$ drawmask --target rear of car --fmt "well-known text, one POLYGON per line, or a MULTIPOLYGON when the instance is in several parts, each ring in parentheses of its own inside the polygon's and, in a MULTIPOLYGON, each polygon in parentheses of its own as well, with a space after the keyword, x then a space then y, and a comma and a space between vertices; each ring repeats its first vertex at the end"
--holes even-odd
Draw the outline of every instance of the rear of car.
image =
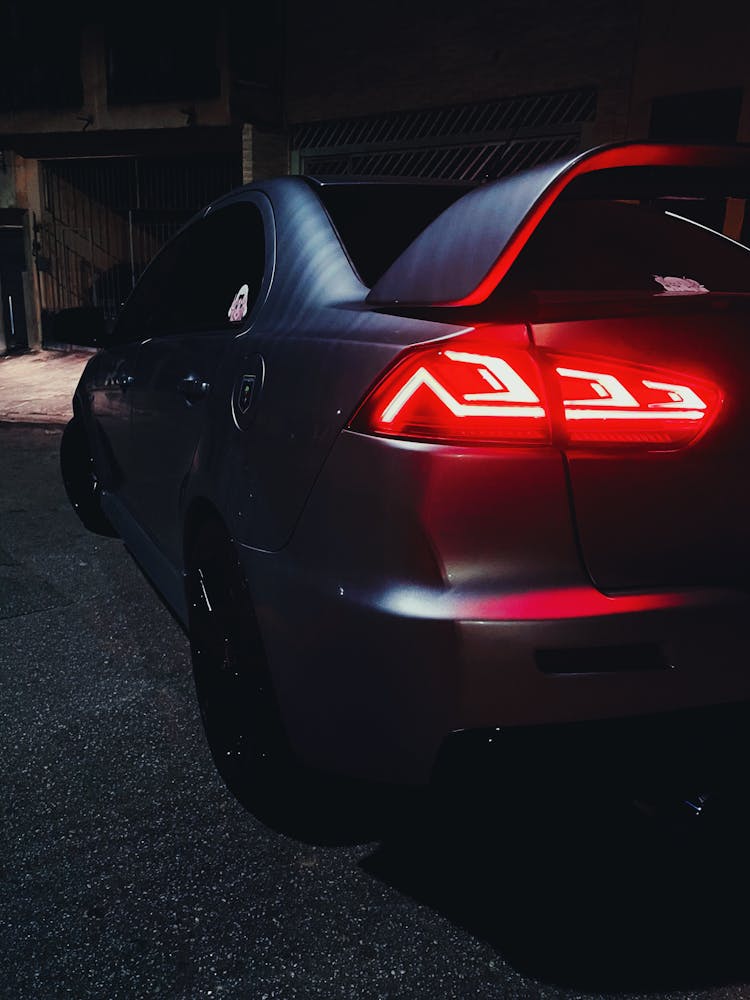
POLYGON ((476 190, 451 204, 374 283, 368 301, 374 316, 408 328, 407 345, 372 382, 328 455, 288 544, 278 553, 242 548, 248 579, 264 581, 255 601, 288 728, 300 757, 315 766, 396 780, 425 781, 445 749, 469 733, 487 742, 600 720, 636 720, 635 732, 660 731, 681 712, 744 703, 750 696, 748 476, 748 377, 750 373, 750 251, 737 239, 748 186, 747 153, 645 146, 602 151, 476 190))

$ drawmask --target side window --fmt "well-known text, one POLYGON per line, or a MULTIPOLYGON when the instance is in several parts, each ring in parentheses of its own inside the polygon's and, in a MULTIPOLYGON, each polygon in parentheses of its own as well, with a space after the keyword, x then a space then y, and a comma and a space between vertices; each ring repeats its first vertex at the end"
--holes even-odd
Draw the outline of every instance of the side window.
POLYGON ((160 324, 159 320, 163 312, 163 305, 173 293, 173 287, 180 270, 179 264, 182 254, 182 245, 191 230, 187 230, 173 238, 156 256, 146 269, 128 298, 113 330, 111 341, 116 344, 120 344, 142 340, 154 335, 160 324))
POLYGON ((255 303, 263 281, 265 261, 265 243, 262 217, 257 207, 248 201, 213 211, 176 236, 156 257, 146 270, 129 299, 115 329, 113 339, 120 343, 141 339, 199 332, 242 329, 255 303))
POLYGON ((262 285, 265 261, 265 246, 262 217, 256 206, 250 203, 240 203, 211 213, 201 221, 200 239, 196 240, 190 249, 189 260, 185 261, 186 274, 190 274, 184 294, 191 306, 184 322, 194 330, 216 330, 241 329, 254 305, 262 285))

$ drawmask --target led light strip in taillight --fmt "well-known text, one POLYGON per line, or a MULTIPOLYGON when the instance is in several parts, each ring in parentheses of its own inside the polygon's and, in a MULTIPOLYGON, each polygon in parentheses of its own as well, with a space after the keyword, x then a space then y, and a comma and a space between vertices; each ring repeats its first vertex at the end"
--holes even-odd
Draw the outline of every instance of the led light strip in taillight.
POLYGON ((573 366, 583 358, 539 353, 539 364, 530 350, 502 346, 492 330, 472 331, 448 341, 408 350, 373 389, 350 423, 351 429, 395 437, 442 442, 499 443, 557 443, 564 447, 637 445, 674 448, 690 444, 714 419, 722 404, 720 389, 707 380, 680 376, 611 359, 589 359, 586 368, 573 366))
POLYGON ((493 392, 472 392, 463 394, 464 402, 460 402, 443 383, 422 366, 412 375, 383 410, 380 418, 384 424, 392 423, 423 385, 432 391, 435 395, 454 416, 461 418, 475 416, 509 419, 517 417, 530 418, 546 418, 546 412, 537 396, 506 360, 497 357, 445 350, 445 358, 459 364, 469 364, 492 388, 493 392))
POLYGON ((707 405, 695 391, 687 386, 645 379, 639 380, 642 387, 666 394, 670 398, 666 401, 651 401, 645 411, 636 397, 613 375, 557 366, 556 373, 563 378, 582 380, 590 384, 597 396, 590 399, 563 399, 565 420, 610 420, 614 419, 667 420, 701 420, 705 418, 707 405))
POLYGON ((368 396, 350 425, 353 429, 390 436, 432 441, 521 442, 544 443, 550 440, 549 412, 543 402, 543 387, 539 371, 528 350, 515 347, 498 352, 497 342, 485 337, 461 336, 452 340, 407 351, 368 396))

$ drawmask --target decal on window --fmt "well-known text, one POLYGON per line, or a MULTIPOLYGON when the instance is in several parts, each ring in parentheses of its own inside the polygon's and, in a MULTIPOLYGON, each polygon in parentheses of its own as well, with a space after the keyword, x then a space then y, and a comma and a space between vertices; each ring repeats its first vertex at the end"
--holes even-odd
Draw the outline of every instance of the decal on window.
POLYGON ((243 284, 236 294, 228 311, 228 317, 231 322, 239 322, 246 316, 248 309, 248 302, 249 288, 247 284, 243 284))
POLYGON ((663 287, 666 292, 683 292, 706 293, 709 291, 706 287, 696 280, 691 278, 683 277, 652 275, 653 279, 663 287))

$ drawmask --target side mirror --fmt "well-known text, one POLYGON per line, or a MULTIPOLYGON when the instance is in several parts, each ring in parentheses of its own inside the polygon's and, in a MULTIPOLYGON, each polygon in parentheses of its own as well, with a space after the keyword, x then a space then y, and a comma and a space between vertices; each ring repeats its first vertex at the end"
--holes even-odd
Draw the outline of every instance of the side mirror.
POLYGON ((95 307, 79 307, 61 310, 53 316, 51 322, 51 338, 55 343, 70 344, 75 346, 98 347, 102 346, 106 338, 107 332, 104 316, 101 310, 95 307))

